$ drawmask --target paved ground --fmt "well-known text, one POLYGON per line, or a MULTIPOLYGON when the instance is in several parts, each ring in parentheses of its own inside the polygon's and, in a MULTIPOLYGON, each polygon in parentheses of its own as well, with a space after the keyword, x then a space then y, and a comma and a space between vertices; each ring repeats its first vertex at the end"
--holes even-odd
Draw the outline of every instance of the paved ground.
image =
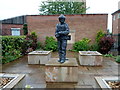
MULTIPOLYGON (((12 62, 5 64, 2 66, 2 72, 5 73, 11 73, 26 74, 26 84, 29 85, 30 85, 36 88, 46 88, 44 87, 52 88, 50 87, 56 88, 54 87, 59 88, 59 87, 66 88, 74 87, 81 88, 95 88, 99 87, 94 78, 96 76, 118 76, 118 68, 119 64, 114 61, 114 59, 110 58, 105 58, 104 56, 103 61, 103 65, 98 67, 91 67, 83 66, 79 66, 79 81, 75 87, 72 83, 66 84, 62 83, 61 85, 59 84, 55 84, 53 83, 46 86, 45 77, 45 72, 44 74, 45 68, 45 66, 41 65, 43 66, 37 65, 28 65, 27 62, 28 59, 27 56, 25 56, 21 58, 12 62)), ((78 60, 78 53, 72 52, 67 52, 67 57, 70 58, 77 58, 78 60)), ((54 52, 53 54, 52 52, 52 57, 57 58, 58 56, 56 52, 54 52)))

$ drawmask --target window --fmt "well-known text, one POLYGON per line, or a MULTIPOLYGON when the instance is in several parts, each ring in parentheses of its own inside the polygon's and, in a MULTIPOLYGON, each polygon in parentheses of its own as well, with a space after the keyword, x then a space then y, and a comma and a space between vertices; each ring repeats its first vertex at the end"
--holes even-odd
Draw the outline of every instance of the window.
POLYGON ((118 20, 120 17, 120 13, 118 13, 118 20))
POLYGON ((20 36, 20 28, 11 28, 12 36, 20 36))
POLYGON ((117 19, 116 18, 115 14, 113 17, 113 20, 117 19))

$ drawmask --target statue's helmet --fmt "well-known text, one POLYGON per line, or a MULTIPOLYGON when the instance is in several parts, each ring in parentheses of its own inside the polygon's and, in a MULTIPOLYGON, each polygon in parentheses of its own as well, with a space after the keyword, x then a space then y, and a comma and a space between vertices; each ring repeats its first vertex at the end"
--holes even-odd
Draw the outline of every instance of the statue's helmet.
POLYGON ((66 18, 62 13, 59 17, 59 19, 65 19, 66 18))

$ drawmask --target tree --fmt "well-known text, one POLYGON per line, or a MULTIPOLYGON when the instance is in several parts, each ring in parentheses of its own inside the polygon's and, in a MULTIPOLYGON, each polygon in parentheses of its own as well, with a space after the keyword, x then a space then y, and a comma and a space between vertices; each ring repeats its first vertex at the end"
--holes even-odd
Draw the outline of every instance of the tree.
POLYGON ((79 14, 86 13, 86 6, 84 2, 73 2, 75 1, 67 2, 49 2, 46 1, 42 2, 42 3, 39 10, 41 15, 47 15, 62 14, 79 14))
POLYGON ((24 35, 27 35, 28 33, 28 31, 27 24, 24 24, 23 27, 24 35))

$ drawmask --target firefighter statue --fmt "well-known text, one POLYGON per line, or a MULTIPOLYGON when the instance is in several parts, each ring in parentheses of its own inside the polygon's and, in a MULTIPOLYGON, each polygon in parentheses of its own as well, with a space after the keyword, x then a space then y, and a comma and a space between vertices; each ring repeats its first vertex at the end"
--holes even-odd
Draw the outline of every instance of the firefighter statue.
POLYGON ((69 59, 66 59, 66 50, 67 44, 67 40, 70 40, 70 36, 68 35, 69 33, 69 28, 67 23, 65 23, 65 21, 66 17, 62 14, 58 17, 60 18, 58 18, 60 23, 59 22, 56 26, 55 37, 57 38, 58 44, 58 50, 59 58, 58 62, 63 63, 67 60, 69 59))

